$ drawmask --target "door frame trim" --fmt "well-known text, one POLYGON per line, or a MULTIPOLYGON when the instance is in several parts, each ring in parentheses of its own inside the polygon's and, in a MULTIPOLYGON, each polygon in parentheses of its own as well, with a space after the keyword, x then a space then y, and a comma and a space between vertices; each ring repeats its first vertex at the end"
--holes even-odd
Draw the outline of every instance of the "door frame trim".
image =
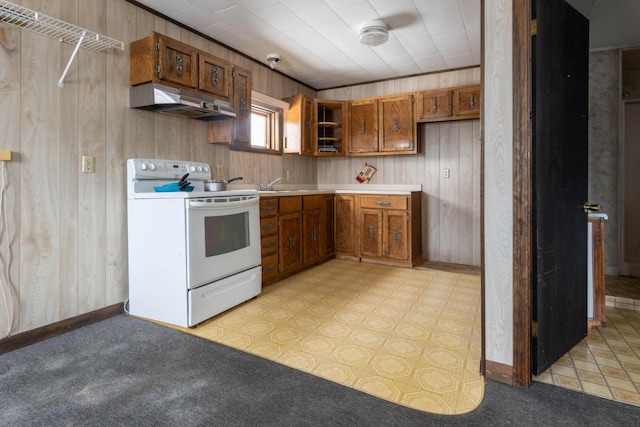
POLYGON ((531 329, 532 313, 532 276, 533 272, 532 233, 532 141, 531 107, 532 103, 531 83, 532 73, 531 65, 532 49, 531 21, 532 11, 532 0, 518 0, 513 3, 513 168, 513 333, 513 384, 522 387, 529 387, 531 383, 532 361, 531 329))

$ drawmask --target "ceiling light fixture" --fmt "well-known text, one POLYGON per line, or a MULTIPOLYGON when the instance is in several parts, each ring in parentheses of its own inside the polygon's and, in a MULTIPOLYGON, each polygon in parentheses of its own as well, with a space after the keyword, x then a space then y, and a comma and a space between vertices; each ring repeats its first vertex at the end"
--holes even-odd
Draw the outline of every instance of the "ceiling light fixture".
POLYGON ((360 42, 365 45, 370 46, 376 46, 380 45, 384 43, 388 40, 388 26, 381 20, 374 20, 362 24, 361 29, 359 35, 360 42))

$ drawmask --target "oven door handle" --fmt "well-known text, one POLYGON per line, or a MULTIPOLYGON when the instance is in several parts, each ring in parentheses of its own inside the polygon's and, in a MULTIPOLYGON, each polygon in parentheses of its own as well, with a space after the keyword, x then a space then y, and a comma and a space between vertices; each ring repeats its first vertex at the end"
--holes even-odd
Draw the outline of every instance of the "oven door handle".
POLYGON ((225 209, 235 207, 242 207, 254 205, 258 203, 258 198, 250 198, 252 199, 238 200, 234 201, 214 202, 207 200, 190 200, 188 206, 189 209, 225 209))

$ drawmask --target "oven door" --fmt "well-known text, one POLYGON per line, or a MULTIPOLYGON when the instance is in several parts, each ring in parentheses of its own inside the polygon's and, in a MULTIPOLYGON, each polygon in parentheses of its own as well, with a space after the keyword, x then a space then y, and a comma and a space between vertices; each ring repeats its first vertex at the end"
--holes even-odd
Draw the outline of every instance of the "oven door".
POLYGON ((259 226, 259 196, 221 196, 219 197, 186 199, 187 260, 188 288, 192 289, 232 275, 259 265, 261 261, 259 226))

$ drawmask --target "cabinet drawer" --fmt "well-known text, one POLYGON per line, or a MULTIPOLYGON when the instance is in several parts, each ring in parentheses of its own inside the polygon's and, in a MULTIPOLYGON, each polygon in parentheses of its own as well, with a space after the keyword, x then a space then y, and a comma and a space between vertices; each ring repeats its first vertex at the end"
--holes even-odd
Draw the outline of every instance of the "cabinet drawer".
POLYGON ((264 283, 269 282, 277 278, 278 272, 278 256, 279 255, 275 254, 262 259, 262 282, 264 283))
POLYGON ((317 210, 321 209, 324 201, 324 196, 322 195, 315 195, 311 196, 304 196, 303 201, 303 209, 306 210, 317 210))
POLYGON ((262 237, 269 236, 275 234, 277 235, 278 231, 277 217, 270 217, 268 218, 264 218, 260 220, 260 233, 262 237))
POLYGON ((279 197, 279 213, 285 213, 300 212, 302 209, 302 196, 295 196, 291 197, 287 196, 288 197, 279 197))
POLYGON ((277 234, 261 238, 261 254, 263 258, 269 255, 277 254, 278 248, 278 235, 277 234))
POLYGON ((272 198, 270 199, 260 199, 260 217, 273 216, 277 214, 278 198, 272 198))
POLYGON ((399 209, 403 210, 407 209, 407 196, 377 195, 360 195, 360 204, 362 208, 385 209, 399 209))

